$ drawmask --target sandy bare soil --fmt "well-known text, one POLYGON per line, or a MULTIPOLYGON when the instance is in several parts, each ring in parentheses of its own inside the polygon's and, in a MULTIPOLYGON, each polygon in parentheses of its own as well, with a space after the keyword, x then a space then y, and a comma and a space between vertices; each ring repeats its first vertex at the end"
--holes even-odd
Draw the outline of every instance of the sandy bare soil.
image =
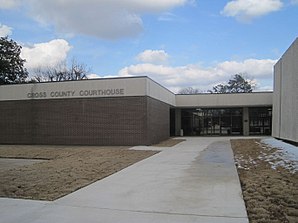
MULTIPOLYGON (((239 139, 230 141, 234 152, 235 160, 241 183, 243 194, 247 209, 249 219, 251 223, 270 223, 279 223, 283 222, 298 223, 298 172, 293 172, 279 165, 276 169, 272 168, 272 161, 265 161, 263 157, 269 156, 276 150, 271 148, 269 149, 257 139, 239 139)), ((276 160, 273 162, 277 162, 281 160, 276 160)))
POLYGON ((9 169, 0 169, 0 197, 23 198, 41 200, 54 200, 72 192, 89 184, 112 174, 132 164, 159 152, 156 151, 144 151, 128 150, 128 147, 109 147, 75 146, 25 146, 19 145, 15 146, 5 145, 0 145, 0 157, 5 158, 16 158, 43 159, 44 161, 30 165, 9 169))

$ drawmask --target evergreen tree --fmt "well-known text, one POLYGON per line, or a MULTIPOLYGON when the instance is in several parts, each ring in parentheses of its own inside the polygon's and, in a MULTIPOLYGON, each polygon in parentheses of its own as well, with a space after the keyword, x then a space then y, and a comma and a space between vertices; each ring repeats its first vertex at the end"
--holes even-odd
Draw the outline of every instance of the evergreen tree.
POLYGON ((23 83, 25 82, 27 77, 28 77, 28 73, 26 69, 24 68, 24 64, 25 60, 20 57, 20 55, 22 47, 19 45, 14 41, 6 36, 7 37, 0 37, 0 85, 6 84, 19 83, 23 83))
POLYGON ((213 90, 209 90, 208 92, 213 93, 248 93, 252 92, 254 87, 251 81, 245 79, 242 74, 235 74, 233 78, 228 81, 228 84, 219 84, 213 87, 213 90))

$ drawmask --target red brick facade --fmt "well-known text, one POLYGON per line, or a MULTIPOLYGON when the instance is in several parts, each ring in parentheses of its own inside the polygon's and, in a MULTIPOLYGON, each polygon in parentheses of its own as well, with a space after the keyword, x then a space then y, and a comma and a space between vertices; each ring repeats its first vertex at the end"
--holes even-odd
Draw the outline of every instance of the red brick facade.
POLYGON ((170 130, 169 105, 147 96, 134 97, 89 98, 79 99, 29 100, 11 101, 0 101, 0 144, 31 144, 74 145, 150 145, 168 138, 170 130))

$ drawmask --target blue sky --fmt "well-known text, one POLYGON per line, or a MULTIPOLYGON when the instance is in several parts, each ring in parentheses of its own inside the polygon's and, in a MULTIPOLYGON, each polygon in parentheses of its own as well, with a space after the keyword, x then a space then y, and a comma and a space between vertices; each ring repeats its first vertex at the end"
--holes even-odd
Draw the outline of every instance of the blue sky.
POLYGON ((75 58, 78 62, 86 64, 91 70, 90 78, 103 77, 116 77, 145 75, 150 77, 175 92, 182 88, 191 86, 205 91, 217 84, 229 80, 235 73, 243 73, 256 84, 256 91, 272 90, 273 66, 298 35, 298 0, 159 0, 36 0, 0 0, 0 35, 8 35, 23 46, 22 57, 27 60, 26 67, 33 74, 34 70, 56 65, 75 58))

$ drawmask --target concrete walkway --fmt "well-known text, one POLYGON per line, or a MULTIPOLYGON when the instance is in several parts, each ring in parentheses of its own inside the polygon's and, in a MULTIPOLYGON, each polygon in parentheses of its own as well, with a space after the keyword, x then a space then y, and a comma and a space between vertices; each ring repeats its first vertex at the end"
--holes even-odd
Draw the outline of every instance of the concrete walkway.
POLYGON ((66 223, 86 222, 91 223, 99 222, 108 223, 123 222, 127 223, 168 222, 201 222, 208 223, 227 222, 248 223, 247 216, 236 169, 234 164, 232 152, 228 138, 212 137, 193 137, 171 148, 141 147, 135 147, 131 149, 162 149, 162 152, 135 164, 119 172, 53 202, 34 201, 2 198, 0 200, 0 210, 1 222, 10 223, 21 222, 25 223, 56 222, 66 223))

